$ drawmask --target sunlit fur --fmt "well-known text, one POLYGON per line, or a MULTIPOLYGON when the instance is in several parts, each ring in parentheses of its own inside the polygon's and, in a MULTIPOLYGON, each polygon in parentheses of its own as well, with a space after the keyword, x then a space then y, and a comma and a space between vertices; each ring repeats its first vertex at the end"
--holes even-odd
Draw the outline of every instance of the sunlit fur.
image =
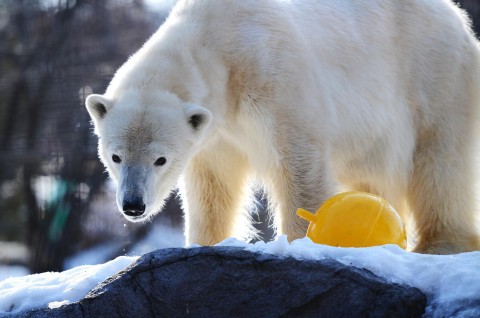
POLYGON ((246 202, 252 177, 263 181, 272 206, 277 232, 287 234, 290 240, 305 236, 307 224, 294 214, 298 206, 314 212, 325 199, 343 189, 357 189, 379 194, 391 202, 407 220, 412 215, 411 232, 416 228, 415 251, 449 253, 478 249, 474 187, 474 140, 480 137, 476 132, 478 109, 480 105, 480 50, 465 14, 448 0, 325 0, 321 1, 237 0, 207 1, 178 1, 165 24, 116 73, 105 94, 90 96, 86 102, 99 138, 99 155, 113 178, 119 182, 118 198, 136 183, 141 183, 147 206, 146 218, 159 211, 165 198, 181 176, 180 189, 185 211, 187 243, 213 244, 234 234, 246 202), (187 122, 188 104, 207 114, 207 123, 196 130, 187 122), (146 177, 122 183, 122 165, 142 165, 146 177), (155 167, 153 163, 159 155, 167 157, 167 166, 155 167), (110 160, 113 152, 126 159, 118 165, 110 160), (107 106, 105 115, 95 106, 100 102, 107 106))

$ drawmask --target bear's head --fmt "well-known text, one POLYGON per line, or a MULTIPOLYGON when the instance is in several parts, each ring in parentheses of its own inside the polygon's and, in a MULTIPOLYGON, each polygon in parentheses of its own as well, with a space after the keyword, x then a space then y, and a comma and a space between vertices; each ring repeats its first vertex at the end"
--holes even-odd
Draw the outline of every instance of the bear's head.
POLYGON ((200 147, 204 140, 213 117, 209 110, 201 106, 180 100, 176 95, 166 92, 162 92, 151 94, 141 94, 137 91, 128 91, 119 96, 112 96, 92 94, 86 100, 86 106, 95 128, 95 133, 99 138, 99 156, 111 177, 117 185, 117 192, 116 199, 118 207, 127 219, 134 222, 146 220, 160 211, 166 198, 175 186, 178 179, 188 161, 200 147))

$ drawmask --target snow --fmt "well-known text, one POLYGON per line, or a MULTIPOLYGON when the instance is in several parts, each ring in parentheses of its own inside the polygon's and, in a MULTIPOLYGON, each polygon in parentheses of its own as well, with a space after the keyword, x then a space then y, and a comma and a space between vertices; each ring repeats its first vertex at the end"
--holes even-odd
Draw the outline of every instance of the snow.
POLYGON ((18 313, 25 310, 43 307, 55 308, 82 299, 91 289, 110 276, 125 268, 138 258, 138 256, 160 248, 183 247, 185 240, 182 229, 171 225, 162 223, 155 224, 145 238, 136 244, 128 254, 117 258, 104 264, 96 265, 105 262, 107 256, 118 250, 120 242, 110 242, 91 248, 68 259, 65 263, 65 268, 70 269, 60 273, 56 272, 42 273, 28 276, 28 269, 21 266, 0 266, 0 315, 7 313, 18 313))
MULTIPOLYGON (((135 244, 131 250, 129 250, 128 255, 133 256, 143 255, 144 254, 161 248, 182 247, 184 246, 185 239, 181 228, 175 227, 166 222, 167 223, 156 223, 148 233, 145 238, 135 244)), ((91 248, 71 257, 64 262, 64 267, 68 269, 83 265, 92 265, 105 262, 108 258, 110 256, 120 249, 121 242, 111 241, 91 248)))
MULTIPOLYGON (((470 301, 478 301, 480 294, 480 276, 478 272, 478 264, 480 264, 480 252, 474 252, 443 256, 437 255, 426 255, 407 252, 395 245, 389 245, 366 248, 339 248, 315 244, 307 238, 301 239, 288 243, 286 236, 281 236, 276 240, 268 243, 260 242, 253 244, 248 244, 232 238, 219 243, 218 246, 237 246, 253 252, 274 254, 283 257, 293 257, 297 259, 319 260, 324 259, 334 259, 344 264, 367 269, 379 276, 383 277, 390 281, 417 287, 427 295, 428 299, 427 313, 435 316, 439 316, 453 304, 466 303, 470 301)), ((122 256, 104 264, 79 266, 61 273, 46 273, 6 279, 0 283, 0 314, 8 312, 14 313, 28 309, 48 306, 52 308, 80 300, 91 289, 104 279, 129 265, 138 258, 122 256)))
POLYGON ((185 237, 183 233, 183 229, 177 228, 172 226, 168 224, 156 224, 153 228, 142 241, 135 245, 129 253, 132 255, 142 255, 149 252, 156 250, 160 248, 165 248, 184 247, 185 243, 185 237))
POLYGON ((7 278, 14 277, 24 276, 29 274, 29 272, 27 268, 23 266, 19 265, 9 266, 11 265, 0 265, 0 281, 1 281, 7 278))
POLYGON ((65 304, 79 300, 85 296, 92 288, 104 280, 131 264, 138 257, 130 257, 122 256, 104 264, 79 266, 63 272, 48 272, 20 277, 13 277, 0 282, 0 315, 6 313, 18 313, 29 309, 49 306, 51 308, 57 307, 61 304, 65 304))
POLYGON ((105 262, 110 257, 119 249, 120 243, 115 241, 111 241, 93 247, 85 250, 66 259, 64 263, 64 269, 71 269, 78 266, 87 265, 94 265, 105 262))

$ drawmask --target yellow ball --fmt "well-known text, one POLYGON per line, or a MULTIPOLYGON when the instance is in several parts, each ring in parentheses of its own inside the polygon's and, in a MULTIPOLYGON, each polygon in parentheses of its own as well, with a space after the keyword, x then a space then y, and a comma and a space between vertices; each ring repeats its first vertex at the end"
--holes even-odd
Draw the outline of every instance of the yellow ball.
POLYGON ((404 225, 400 217, 393 207, 385 200, 378 196, 368 193, 352 191, 338 194, 328 199, 314 214, 302 209, 297 209, 297 215, 310 222, 307 232, 307 235, 313 242, 327 245, 345 247, 364 247, 388 244, 396 244, 405 250, 406 246, 406 233, 404 225))

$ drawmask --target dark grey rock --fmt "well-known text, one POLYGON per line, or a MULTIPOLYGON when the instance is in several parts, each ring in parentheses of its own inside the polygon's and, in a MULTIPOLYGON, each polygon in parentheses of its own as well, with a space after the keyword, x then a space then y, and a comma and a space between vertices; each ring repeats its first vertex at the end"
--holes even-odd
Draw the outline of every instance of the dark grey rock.
POLYGON ((288 317, 421 317, 425 310, 426 298, 418 289, 390 283, 366 270, 346 266, 333 260, 312 261, 278 257, 274 255, 254 253, 231 247, 203 247, 190 249, 173 249, 159 250, 145 255, 123 271, 101 283, 81 301, 55 309, 44 309, 22 313, 20 317, 288 317))

